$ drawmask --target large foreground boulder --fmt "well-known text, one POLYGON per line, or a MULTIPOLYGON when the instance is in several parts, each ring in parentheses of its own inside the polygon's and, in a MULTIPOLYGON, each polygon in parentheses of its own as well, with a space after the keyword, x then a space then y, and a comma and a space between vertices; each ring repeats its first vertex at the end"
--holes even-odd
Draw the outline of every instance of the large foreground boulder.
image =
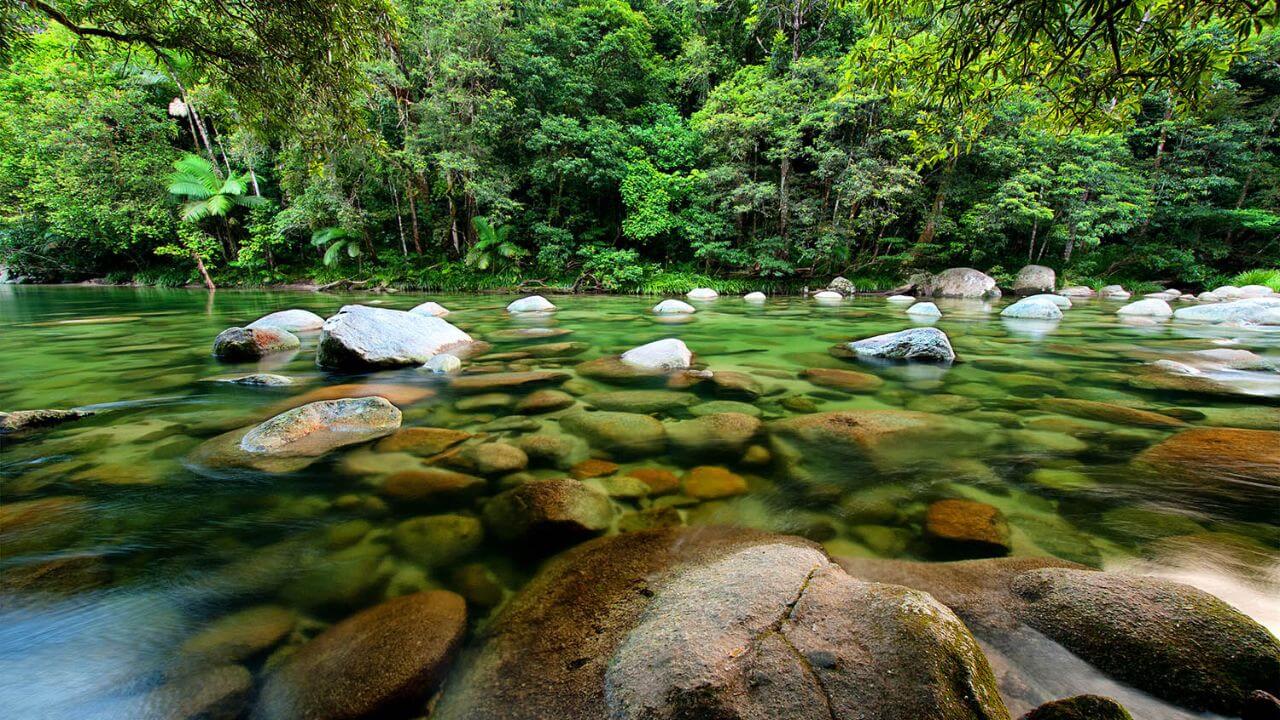
POLYGON ((733 718, 1002 720, 1009 717, 996 692, 994 678, 975 641, 954 615, 928 596, 905 588, 854 581, 815 547, 798 539, 724 528, 645 530, 592 541, 552 561, 487 627, 448 684, 433 716, 442 720, 477 719, 733 718))
POLYGON ((437 354, 462 347, 473 341, 470 336, 444 319, 396 310, 349 304, 324 322, 317 352, 317 364, 323 367, 341 370, 362 370, 406 366, 421 366, 437 354))
POLYGON ((1216 488, 1235 485, 1244 491, 1250 487, 1280 489, 1280 431, 1204 427, 1184 430, 1145 450, 1135 458, 1135 463, 1154 471, 1160 478, 1195 487, 1216 488))
POLYGON ((1056 284, 1056 274, 1052 268, 1041 265, 1026 265, 1019 271, 1014 281, 1013 290, 1016 295, 1025 296, 1053 292, 1056 284))
POLYGON ((838 562, 855 577, 870 581, 894 583, 926 591, 954 611, 981 640, 1005 656, 1027 660, 1021 669, 1039 677, 1021 677, 1013 686, 1062 683, 1061 668, 1049 659, 1054 653, 1038 644, 1045 636, 1106 674, 1163 699, 1197 711, 1207 710, 1237 717, 1253 690, 1272 692, 1280 685, 1280 643, 1262 626, 1215 597, 1193 587, 1165 580, 1097 571, 1053 558, 1009 558, 940 563, 841 558, 838 562))
POLYGON ((947 335, 937 328, 924 327, 884 334, 848 343, 845 348, 857 357, 883 360, 949 363, 954 360, 956 356, 947 335))
POLYGON ((432 590, 395 598, 345 619, 305 645, 268 676, 253 713, 254 720, 356 720, 360 718, 421 715, 424 703, 444 679, 466 628, 466 604, 462 597, 448 591, 432 590))
POLYGON ((974 298, 998 298, 1001 294, 996 282, 992 277, 972 268, 951 268, 937 274, 921 274, 911 278, 910 283, 914 285, 918 295, 934 297, 974 298))
POLYGON ((197 465, 214 468, 250 468, 268 472, 291 472, 307 466, 320 457, 335 449, 388 436, 400 428, 401 411, 381 396, 367 396, 314 402, 283 412, 251 428, 232 431, 208 440, 192 452, 191 459, 197 465))
POLYGON ((289 309, 271 313, 258 319, 246 326, 250 329, 255 329, 272 327, 291 332, 310 331, 319 330, 322 326, 325 319, 310 311, 301 309, 289 309))

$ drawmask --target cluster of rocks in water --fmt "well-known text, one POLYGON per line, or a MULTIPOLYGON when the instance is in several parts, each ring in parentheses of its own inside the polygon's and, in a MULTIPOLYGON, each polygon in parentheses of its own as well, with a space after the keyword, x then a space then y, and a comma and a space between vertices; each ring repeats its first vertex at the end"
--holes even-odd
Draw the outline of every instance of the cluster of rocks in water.
MULTIPOLYGON (((360 519, 329 529, 322 558, 285 541, 218 573, 218 591, 244 599, 247 607, 198 631, 176 651, 182 672, 138 702, 135 714, 172 717, 335 718, 786 718, 983 719, 1125 718, 1127 710, 1112 698, 1077 694, 1019 660, 1057 654, 1179 708, 1258 720, 1280 713, 1280 642, 1259 624, 1207 593, 1177 583, 1111 573, 1054 559, 1013 558, 1008 519, 993 505, 959 497, 932 501, 918 521, 930 563, 833 556, 812 541, 826 539, 820 522, 787 535, 688 522, 768 483, 754 471, 768 467, 818 502, 845 503, 851 515, 895 514, 892 496, 872 505, 848 496, 848 487, 893 470, 895 450, 926 439, 976 442, 979 431, 939 414, 908 409, 822 411, 794 403, 800 414, 765 419, 755 402, 771 391, 757 377, 705 366, 681 340, 670 338, 581 362, 584 345, 562 341, 554 328, 519 328, 512 337, 537 342, 502 355, 448 321, 442 305, 426 303, 408 311, 348 305, 326 320, 300 310, 277 313, 218 335, 214 353, 232 362, 295 349, 314 332, 319 366, 344 371, 421 366, 436 373, 456 412, 495 417, 476 431, 405 425, 402 409, 434 393, 371 385, 321 389, 258 422, 209 439, 189 456, 197 467, 285 474, 336 456, 334 472, 359 479, 365 490, 339 498, 344 507, 424 511, 384 529, 360 519), (550 558, 518 593, 475 557, 487 538, 532 561, 550 558), (511 365, 545 358, 573 372, 511 365), (673 457, 680 471, 648 462, 673 457), (312 616, 342 618, 327 627, 312 616)), ((1046 398, 1063 415, 1173 431, 1133 460, 1173 481, 1196 485, 1232 480, 1280 487, 1280 431, 1192 427, 1170 415, 1082 399, 1046 398)), ((876 392, 878 362, 944 366, 960 360, 943 330, 919 327, 838 344, 830 353, 862 365, 808 368, 801 377, 824 392, 876 392)), ((1054 294, 1052 271, 1023 269, 1005 317, 1055 320, 1071 307, 1070 293, 1054 294)), ((912 283, 926 297, 997 297, 996 284, 959 268, 912 283)), ((5 537, 68 509, 6 504, 0 528, 5 537)), ((556 306, 538 295, 510 303, 512 316, 549 315, 556 306)), ((36 426, 72 418, 0 416, 0 428, 36 426)), ((696 313, 688 302, 667 300, 652 309, 656 315, 696 313)), ((1224 301, 1219 317, 1242 318, 1232 304, 1224 301)), ((710 290, 688 295, 694 302, 715 299, 710 290)), ((924 306, 912 315, 937 317, 924 306)))

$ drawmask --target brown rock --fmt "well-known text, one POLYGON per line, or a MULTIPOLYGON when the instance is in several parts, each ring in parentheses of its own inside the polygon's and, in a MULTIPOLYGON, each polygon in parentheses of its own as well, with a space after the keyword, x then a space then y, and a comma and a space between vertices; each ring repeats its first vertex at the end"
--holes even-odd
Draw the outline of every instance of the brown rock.
POLYGON ((398 500, 417 502, 442 498, 456 498, 473 496, 482 492, 487 486, 487 482, 482 478, 441 468, 425 468, 394 473, 386 478, 379 491, 381 495, 398 500))
POLYGON ((874 375, 848 370, 820 368, 810 368, 802 372, 802 377, 815 385, 832 388, 852 393, 869 392, 881 387, 884 383, 882 379, 874 375))
POLYGON ((736 459, 742 456, 748 444, 758 435, 763 423, 757 418, 743 413, 728 412, 709 414, 689 420, 667 423, 666 428, 668 437, 674 450, 681 455, 703 460, 722 459, 736 459))
POLYGON ((935 502, 928 509, 924 525, 925 535, 937 554, 948 557, 988 557, 1008 554, 1010 550, 1010 530, 1007 522, 998 509, 986 504, 964 499, 948 499, 935 502))
POLYGON ((611 525, 613 512, 608 496, 576 480, 564 478, 528 481, 495 496, 486 503, 483 513, 485 525, 495 537, 510 542, 519 542, 528 549, 541 550, 561 547, 604 532, 611 525))
POLYGON ((1072 416, 1124 425, 1134 425, 1152 427, 1185 427, 1187 423, 1163 414, 1101 402, 1066 398, 1044 398, 1036 402, 1038 408, 1072 416))
POLYGON ((353 720, 375 716, 408 715, 421 712, 421 706, 442 682, 466 630, 466 605, 463 598, 451 592, 432 590, 395 598, 361 612, 337 624, 301 648, 268 676, 252 716, 258 720, 298 719, 319 720, 353 720))
POLYGON ((579 480, 614 474, 619 469, 619 465, 609 461, 597 459, 588 459, 574 465, 569 471, 571 476, 579 480))
POLYGON ((495 373, 476 375, 464 375, 455 377, 449 386, 455 392, 469 394, 484 393, 549 385, 561 384, 572 376, 568 373, 555 371, 529 371, 525 372, 495 373))
POLYGON ((632 385, 661 384, 668 375, 665 371, 638 367, 622 362, 619 356, 608 356, 579 363, 573 369, 580 376, 615 385, 632 385))
POLYGON ((711 378, 717 396, 728 399, 747 401, 752 401, 760 397, 763 393, 763 387, 760 382, 750 375, 742 372, 732 371, 715 371, 711 378))
POLYGON ((221 360, 236 362, 254 361, 270 354, 299 349, 300 340, 290 332, 278 328, 268 327, 252 329, 248 328, 233 327, 222 332, 214 339, 213 354, 221 360))
POLYGON ((1079 695, 1068 698, 1046 702, 1024 715, 1020 720, 1133 720, 1131 715, 1118 703, 1112 699, 1096 695, 1079 695))
POLYGON ((560 390, 544 389, 532 393, 518 401, 515 407, 515 412, 523 414, 539 414, 557 411, 570 407, 576 402, 573 396, 560 390))
POLYGON ((474 436, 470 433, 462 431, 442 428, 419 427, 401 429, 392 435, 382 439, 374 446, 378 452, 407 452, 418 455, 427 456, 438 454, 474 436))
POLYGON ((1258 488, 1280 488, 1280 431, 1252 430, 1225 428, 1194 428, 1176 434, 1139 454, 1134 462, 1158 473, 1164 478, 1189 485, 1216 488, 1228 487, 1256 493, 1258 488))
POLYGON ((274 605, 261 605, 226 615, 212 622, 182 644, 178 649, 179 661, 183 666, 199 665, 204 666, 241 662, 267 651, 276 646, 293 628, 298 618, 294 611, 274 605))
POLYGON ((25 501, 0 503, 0 547, 5 557, 10 558, 35 550, 46 550, 62 543, 77 532, 87 518, 91 505, 87 499, 79 496, 58 496, 25 501))
POLYGON ((745 494, 749 490, 744 478, 724 468, 715 466, 700 466, 692 469, 685 474, 683 481, 684 493, 688 496, 704 500, 728 497, 745 494))
POLYGON ((233 720, 240 718, 254 686, 249 671, 238 665, 228 665, 180 678, 165 684, 144 696, 136 709, 127 716, 159 720, 233 720))
POLYGON ((376 396, 383 397, 398 407, 406 407, 434 396, 436 391, 428 387, 412 385, 381 383, 360 383, 335 385, 318 388, 287 399, 269 408, 264 414, 273 415, 314 402, 337 399, 376 396))
POLYGON ((458 464, 465 466, 485 475, 509 473, 525 469, 529 462, 527 454, 518 447, 504 442, 490 442, 466 447, 458 454, 458 464))
POLYGON ((664 495, 674 492, 679 488, 680 480, 675 473, 665 469, 643 467, 641 468, 633 468, 626 471, 627 475, 641 480, 649 486, 651 495, 664 495))

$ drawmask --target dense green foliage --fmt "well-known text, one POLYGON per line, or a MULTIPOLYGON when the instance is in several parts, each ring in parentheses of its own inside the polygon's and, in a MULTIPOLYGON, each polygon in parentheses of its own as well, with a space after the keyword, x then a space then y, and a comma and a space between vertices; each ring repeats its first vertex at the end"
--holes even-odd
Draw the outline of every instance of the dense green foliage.
MULTIPOLYGON (((349 278, 453 290, 544 283, 590 290, 672 292, 700 283, 725 290, 797 287, 844 273, 868 287, 889 287, 912 269, 971 264, 1005 278, 1029 261, 1052 265, 1083 282, 1133 278, 1197 287, 1280 264, 1280 36, 1270 27, 1276 4, 844 2, 799 0, 398 0, 392 3, 292 2, 265 28, 278 52, 270 58, 218 57, 254 44, 256 26, 200 15, 185 47, 178 28, 101 10, 185 3, 74 2, 76 30, 49 19, 45 30, 0 42, 8 66, 0 81, 0 263, 35 277, 196 281, 196 258, 220 284, 349 278), (317 43, 342 45, 329 61, 315 56, 317 43), (130 42, 84 32, 107 24, 130 42), (306 25, 317 7, 333 11, 320 25, 306 25), (305 78, 297 74, 308 62, 324 66, 305 78), (291 43, 287 27, 308 27, 291 43), (136 41, 149 32, 164 42, 136 41)), ((251 18, 269 3, 241 2, 251 18)))

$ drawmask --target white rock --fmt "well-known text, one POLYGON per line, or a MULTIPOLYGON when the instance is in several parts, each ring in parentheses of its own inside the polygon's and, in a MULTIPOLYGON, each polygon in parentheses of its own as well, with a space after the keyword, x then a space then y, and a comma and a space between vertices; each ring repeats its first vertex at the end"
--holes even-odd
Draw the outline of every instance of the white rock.
POLYGON ((1184 302, 1192 302, 1197 300, 1196 295, 1189 293, 1185 293, 1175 298, 1179 301, 1184 302))
POLYGON ((627 351, 621 355, 621 361, 632 366, 647 369, 675 370, 689 368, 692 358, 692 353, 682 340, 674 338, 668 338, 646 344, 627 351))
POLYGON ((924 317, 937 318, 943 315, 935 304, 931 302, 921 302, 913 305, 905 310, 906 314, 919 317, 924 317))
MULTIPOLYGON (((1175 319, 1213 323, 1224 323, 1229 322, 1251 324, 1270 317, 1269 311, 1275 308, 1280 308, 1280 297, 1265 297, 1261 298, 1242 299, 1214 304, 1192 306, 1178 309, 1173 315, 1175 319)), ((1216 289, 1213 294, 1219 294, 1216 289)))
POLYGON ((819 300, 836 301, 843 300, 843 295, 837 292, 829 290, 824 290, 818 292, 813 295, 813 298, 819 300))
POLYGON ((447 308, 433 301, 429 301, 412 308, 409 312, 416 314, 435 317, 440 317, 451 313, 447 308))
POLYGON ((1033 296, 1019 301, 1005 308, 1001 313, 1001 317, 1019 319, 1052 320, 1062 319, 1063 315, 1056 302, 1042 298, 1037 298, 1033 296))
POLYGON ((1071 286, 1061 289, 1058 294, 1067 297, 1081 297, 1083 298, 1092 297, 1096 294, 1092 289, 1084 286, 1071 286))
POLYGON ((1205 291, 1196 296, 1198 301, 1203 302, 1220 302, 1223 298, 1211 291, 1205 291))
POLYGON ((1173 311, 1166 300, 1159 298, 1150 298, 1128 304, 1116 311, 1117 316, 1169 317, 1173 316, 1173 311))
POLYGON ((1270 326, 1280 326, 1280 307, 1274 307, 1261 312, 1255 316, 1253 323, 1257 325, 1270 326))
POLYGON ((654 314, 687 314, 696 312, 695 308, 687 303, 674 299, 665 299, 651 309, 654 314))
POLYGON ((746 294, 743 298, 744 301, 756 303, 760 302, 764 302, 767 300, 767 296, 763 293, 758 291, 746 294))
POLYGON ((1098 293, 1102 297, 1112 299, 1126 299, 1130 297, 1130 293, 1121 286, 1117 285, 1111 285, 1103 287, 1098 293))
POLYGON ((259 329, 271 327, 291 332, 314 330, 320 329, 324 323, 324 319, 318 315, 309 311, 300 309, 290 309, 272 313, 258 319, 246 326, 251 329, 259 329))
POLYGON ((434 355, 473 341, 469 335, 442 318, 430 317, 397 310, 349 304, 324 322, 317 351, 317 365, 336 369, 366 369, 423 364, 434 355))
POLYGON ((447 374, 454 373, 460 370, 463 362, 457 356, 447 353, 441 353, 433 357, 424 364, 423 368, 437 374, 447 374))
POLYGON ((846 347, 860 357, 888 360, 912 360, 949 363, 955 359, 955 354, 947 336, 941 330, 931 328, 917 328, 880 335, 848 343, 846 347))
POLYGON ((1151 363, 1152 366, 1173 374, 1186 375, 1201 375, 1201 371, 1191 366, 1175 361, 1167 359, 1161 359, 1151 363))
POLYGON ((1072 301, 1067 297, 1062 295, 1045 293, 1047 294, 1041 294, 1029 296, 1024 299, 1029 300, 1042 300, 1054 303, 1061 309, 1070 309, 1072 306, 1072 301))
POLYGON ((887 301, 897 303, 915 303, 917 299, 913 296, 905 295, 892 295, 887 298, 887 301))
POLYGON ((1235 286, 1227 285, 1214 288, 1212 292, 1220 298, 1229 300, 1238 299, 1242 296, 1241 289, 1235 286))
POLYGON ((695 288, 687 293, 686 296, 691 299, 700 300, 709 300, 718 298, 719 294, 714 289, 706 288, 695 288))
POLYGON ((522 313, 551 312, 556 311, 556 306, 540 295, 533 295, 517 299, 510 303, 506 308, 509 313, 517 314, 522 313))
POLYGON ((1241 297, 1246 298, 1266 297, 1275 294, 1271 288, 1263 285, 1247 285, 1239 288, 1241 297))

